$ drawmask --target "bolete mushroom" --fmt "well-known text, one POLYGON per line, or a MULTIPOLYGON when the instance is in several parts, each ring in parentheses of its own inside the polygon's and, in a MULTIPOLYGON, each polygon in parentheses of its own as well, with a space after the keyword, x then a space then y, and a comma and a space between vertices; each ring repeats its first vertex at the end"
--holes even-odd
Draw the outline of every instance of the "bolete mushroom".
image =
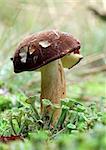
MULTIPOLYGON (((13 58, 14 72, 17 73, 25 71, 32 71, 38 69, 41 71, 41 109, 43 113, 43 110, 42 99, 49 99, 54 104, 60 104, 60 100, 66 97, 66 84, 64 72, 63 67, 68 68, 70 68, 77 64, 83 58, 80 54, 80 42, 76 39, 70 34, 65 33, 54 30, 50 30, 52 31, 42 32, 37 34, 33 34, 28 37, 27 37, 21 42, 17 48, 13 58)), ((57 110, 54 114, 54 120, 56 120, 58 116, 59 110, 57 110)), ((50 108, 46 109, 49 115, 50 108)))

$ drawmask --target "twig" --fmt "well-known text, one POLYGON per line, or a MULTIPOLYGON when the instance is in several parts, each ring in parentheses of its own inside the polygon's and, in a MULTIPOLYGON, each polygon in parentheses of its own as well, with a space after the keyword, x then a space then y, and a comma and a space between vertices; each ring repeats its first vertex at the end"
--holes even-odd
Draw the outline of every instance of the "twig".
POLYGON ((83 76, 84 76, 98 73, 102 71, 106 71, 106 65, 104 65, 102 66, 93 68, 89 69, 88 69, 80 74, 78 75, 83 76))
POLYGON ((101 10, 96 9, 98 8, 90 7, 89 5, 88 9, 94 13, 94 15, 95 15, 104 21, 106 21, 106 12, 104 10, 104 12, 101 10))

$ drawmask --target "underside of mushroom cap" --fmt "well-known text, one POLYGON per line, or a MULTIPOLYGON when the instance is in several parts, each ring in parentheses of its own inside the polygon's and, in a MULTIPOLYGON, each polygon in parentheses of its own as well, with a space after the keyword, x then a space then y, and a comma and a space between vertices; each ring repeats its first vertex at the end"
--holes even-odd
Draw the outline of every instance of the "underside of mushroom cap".
POLYGON ((17 48, 13 58, 14 72, 17 73, 24 71, 32 71, 41 67, 57 59, 61 58, 67 54, 73 52, 79 52, 80 46, 80 42, 76 39, 70 34, 64 33, 65 32, 61 32, 54 30, 50 30, 52 31, 42 32, 37 34, 33 34, 29 36, 22 41, 17 48))

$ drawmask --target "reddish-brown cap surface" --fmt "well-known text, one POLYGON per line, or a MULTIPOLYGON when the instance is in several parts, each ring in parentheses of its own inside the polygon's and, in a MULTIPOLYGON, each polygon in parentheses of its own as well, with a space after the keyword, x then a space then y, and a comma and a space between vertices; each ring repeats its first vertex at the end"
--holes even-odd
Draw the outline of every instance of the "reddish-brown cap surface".
POLYGON ((66 54, 74 51, 80 49, 80 42, 71 35, 66 33, 60 32, 53 30, 52 31, 42 32, 38 34, 35 34, 31 35, 23 40, 17 48, 13 58, 14 72, 17 73, 24 71, 31 71, 39 68, 49 63, 50 62, 60 58, 66 55, 66 54))

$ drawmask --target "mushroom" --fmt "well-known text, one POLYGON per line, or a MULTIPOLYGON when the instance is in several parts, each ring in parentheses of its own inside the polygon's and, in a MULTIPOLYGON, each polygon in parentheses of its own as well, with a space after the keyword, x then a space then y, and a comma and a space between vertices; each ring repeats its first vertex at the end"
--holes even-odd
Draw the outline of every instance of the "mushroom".
MULTIPOLYGON (((77 64, 83 58, 80 54, 80 42, 77 40, 70 34, 65 33, 54 30, 50 30, 52 31, 42 32, 37 34, 33 34, 28 37, 27 37, 21 42, 17 48, 15 53, 13 59, 12 59, 14 67, 14 71, 15 73, 19 73, 25 71, 30 71, 37 70, 41 71, 41 112, 45 114, 42 103, 42 99, 49 99, 54 104, 60 104, 61 99, 65 98, 66 96, 66 84, 64 72, 64 67, 66 68, 70 68, 77 64)), ((54 117, 55 122, 57 118, 60 110, 59 109, 55 111, 54 116, 54 117)), ((46 113, 49 114, 51 109, 47 107, 46 113)))

